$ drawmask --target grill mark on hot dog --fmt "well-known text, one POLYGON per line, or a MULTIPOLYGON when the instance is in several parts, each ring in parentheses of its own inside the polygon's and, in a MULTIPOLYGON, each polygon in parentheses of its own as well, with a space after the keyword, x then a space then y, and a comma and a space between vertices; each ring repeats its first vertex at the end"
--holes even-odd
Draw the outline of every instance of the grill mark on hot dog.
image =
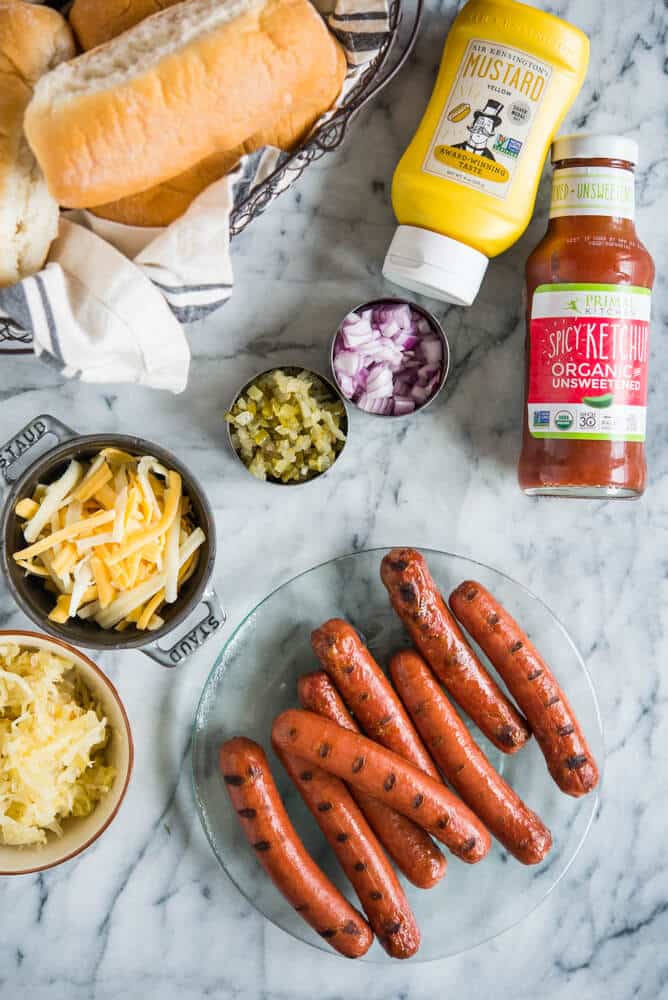
POLYGON ((300 776, 301 780, 304 781, 311 781, 313 776, 311 771, 307 770, 308 771, 303 771, 300 776))
POLYGON ((448 826, 449 822, 449 817, 445 816, 438 819, 437 825, 440 829, 444 829, 448 826))
POLYGON ((327 743, 322 743, 318 751, 321 758, 327 758, 331 750, 331 746, 327 743))
POLYGON ((377 890, 375 890, 370 893, 370 898, 374 900, 375 901, 377 901, 383 898, 381 892, 377 890))
POLYGON ((577 770, 584 766, 588 761, 587 755, 583 754, 577 754, 566 759, 566 767, 570 770, 577 770))
POLYGON ((508 725, 504 725, 497 729, 497 738, 504 746, 511 747, 514 745, 515 739, 515 732, 512 727, 508 725))
POLYGON ((318 804, 317 808, 319 812, 323 813, 328 811, 332 809, 332 803, 326 801, 318 804))
POLYGON ((294 906, 295 911, 298 912, 302 912, 307 911, 309 907, 307 903, 302 903, 304 904, 298 904, 294 906))
POLYGON ((294 729, 291 729, 289 734, 291 738, 295 739, 298 734, 298 732, 296 728, 292 728, 294 729))
POLYGON ((267 851, 271 849, 271 845, 269 841, 265 840, 261 840, 253 843, 253 847, 256 851, 263 852, 267 851))
POLYGON ((359 756, 353 761, 351 769, 353 773, 359 773, 362 769, 364 767, 365 761, 364 757, 359 756))
POLYGON ((519 641, 514 642, 510 648, 510 653, 515 653, 522 649, 523 645, 522 641, 517 640, 519 641))
POLYGON ((557 729, 558 735, 564 737, 570 735, 574 732, 574 725, 569 724, 558 727, 557 729))
POLYGON ((476 839, 472 837, 466 840, 462 848, 462 853, 468 854, 475 848, 477 843, 476 839))
POLYGON ((554 694, 556 695, 551 696, 545 704, 546 707, 551 707, 561 701, 560 695, 554 694))
POLYGON ((492 613, 487 619, 488 624, 493 627, 499 623, 500 619, 497 613, 492 613))
POLYGON ((400 921, 396 921, 396 922, 389 924, 385 927, 385 933, 389 935, 393 935, 398 933, 401 930, 402 924, 400 921))
POLYGON ((236 787, 243 785, 245 780, 242 775, 236 774, 224 774, 223 777, 225 784, 236 787))
POLYGON ((399 589, 399 593, 405 603, 416 604, 416 592, 414 586, 409 583, 400 585, 399 589))
POLYGON ((396 782, 396 776, 391 772, 387 777, 384 782, 384 787, 386 791, 391 791, 394 786, 396 782))
POLYGON ((361 872, 365 871, 367 867, 365 863, 360 861, 357 861, 354 866, 355 870, 361 872))
POLYGON ((262 772, 261 768, 257 766, 253 765, 249 765, 247 769, 247 774, 249 778, 253 779, 261 776, 262 772))
POLYGON ((349 674, 353 673, 354 669, 354 666, 350 665, 351 666, 344 667, 343 670, 344 673, 349 674))
POLYGON ((529 673, 527 676, 527 680, 531 682, 536 680, 543 675, 544 671, 538 668, 529 673))
POLYGON ((360 928, 352 921, 350 921, 344 925, 343 929, 343 933, 350 935, 357 936, 360 934, 360 928))
POLYGON ((244 818, 248 819, 252 819, 256 817, 257 813, 256 809, 252 808, 244 808, 237 810, 238 814, 244 818))
POLYGON ((337 931, 334 929, 326 929, 317 932, 324 938, 327 939, 331 939, 336 936, 337 931))
POLYGON ((381 728, 386 726, 392 721, 394 717, 394 713, 390 713, 385 716, 379 721, 378 726, 381 728))
POLYGON ((423 803, 425 797, 421 794, 417 794, 413 800, 413 808, 419 808, 423 803))
POLYGON ((407 561, 400 559, 390 561, 390 564, 393 569, 398 572, 402 572, 407 569, 408 565, 407 561))
POLYGON ((359 696, 359 702, 363 702, 367 701, 369 697, 369 693, 367 692, 362 692, 359 696))
POLYGON ((346 842, 349 838, 349 834, 342 832, 338 834, 336 838, 338 842, 342 843, 346 842))
POLYGON ((470 588, 465 595, 466 601, 473 601, 477 595, 478 591, 474 588, 470 588))

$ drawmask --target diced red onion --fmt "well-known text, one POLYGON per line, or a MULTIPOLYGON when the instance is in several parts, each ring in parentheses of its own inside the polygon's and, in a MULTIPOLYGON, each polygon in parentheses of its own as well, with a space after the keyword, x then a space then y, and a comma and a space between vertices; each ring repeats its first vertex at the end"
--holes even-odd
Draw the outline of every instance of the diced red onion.
POLYGON ((442 363, 443 357, 443 351, 442 344, 439 338, 431 336, 426 336, 421 339, 420 344, 421 355, 426 363, 434 364, 438 364, 442 363))
POLYGON ((366 387, 366 395, 372 399, 392 397, 393 392, 393 381, 392 374, 385 364, 379 364, 370 372, 366 387))
POLYGON ((357 401, 357 405, 364 410, 370 413, 383 415, 387 415, 392 412, 393 406, 393 401, 391 397, 385 398, 373 398, 364 392, 357 401))
POLYGON ((406 415, 414 411, 416 407, 416 403, 413 399, 402 396, 395 396, 394 401, 394 407, 393 412, 395 416, 401 416, 406 415))
POLYGON ((355 375, 362 369, 363 363, 363 358, 358 352, 350 350, 342 350, 335 357, 334 362, 337 374, 342 374, 351 377, 355 375))
POLYGON ((343 394, 369 413, 405 415, 424 405, 436 392, 442 378, 444 357, 443 342, 427 319, 408 304, 387 302, 349 315, 344 319, 334 344, 333 359, 335 374, 343 394))

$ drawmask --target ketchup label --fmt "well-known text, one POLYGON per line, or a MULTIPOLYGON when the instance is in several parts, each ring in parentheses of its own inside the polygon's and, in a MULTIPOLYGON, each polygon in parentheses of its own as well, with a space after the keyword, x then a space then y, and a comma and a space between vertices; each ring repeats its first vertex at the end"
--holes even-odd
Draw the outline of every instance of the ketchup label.
POLYGON ((550 65, 523 50, 483 39, 472 39, 467 45, 422 168, 424 172, 447 179, 504 200, 508 197, 517 168, 526 150, 548 88, 552 70, 550 65))
POLYGON ((538 286, 533 297, 530 324, 528 415, 529 431, 533 437, 596 440, 645 441, 651 291, 643 287, 579 283, 538 286))
POLYGON ((634 176, 631 171, 619 168, 577 165, 573 167, 556 169, 553 176, 550 214, 550 218, 569 216, 602 216, 631 219, 635 218, 635 193, 634 176))

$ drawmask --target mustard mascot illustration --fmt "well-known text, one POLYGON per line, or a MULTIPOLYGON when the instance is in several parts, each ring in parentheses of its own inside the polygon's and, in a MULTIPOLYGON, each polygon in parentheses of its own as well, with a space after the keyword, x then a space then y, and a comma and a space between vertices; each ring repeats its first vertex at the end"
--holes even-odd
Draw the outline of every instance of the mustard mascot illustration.
POLYGON ((484 109, 473 111, 473 122, 467 126, 469 137, 466 141, 453 145, 453 148, 463 149, 491 160, 496 159, 488 147, 488 143, 495 133, 502 121, 501 113, 504 107, 500 102, 493 100, 488 100, 484 109))

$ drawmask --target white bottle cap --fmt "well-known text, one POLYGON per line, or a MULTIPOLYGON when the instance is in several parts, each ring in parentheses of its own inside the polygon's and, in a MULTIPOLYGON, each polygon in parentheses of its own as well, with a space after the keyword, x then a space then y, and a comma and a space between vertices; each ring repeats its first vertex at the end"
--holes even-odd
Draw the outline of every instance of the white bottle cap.
POLYGON ((400 225, 395 232, 383 265, 383 275, 388 280, 412 291, 443 301, 469 307, 476 297, 488 265, 488 259, 484 254, 465 244, 434 232, 414 226, 400 225))
POLYGON ((552 145, 551 158, 552 163, 568 159, 585 159, 596 158, 622 160, 637 165, 639 157, 639 148, 636 141, 624 136, 607 134, 601 135, 579 133, 571 135, 560 136, 555 139, 552 145))

